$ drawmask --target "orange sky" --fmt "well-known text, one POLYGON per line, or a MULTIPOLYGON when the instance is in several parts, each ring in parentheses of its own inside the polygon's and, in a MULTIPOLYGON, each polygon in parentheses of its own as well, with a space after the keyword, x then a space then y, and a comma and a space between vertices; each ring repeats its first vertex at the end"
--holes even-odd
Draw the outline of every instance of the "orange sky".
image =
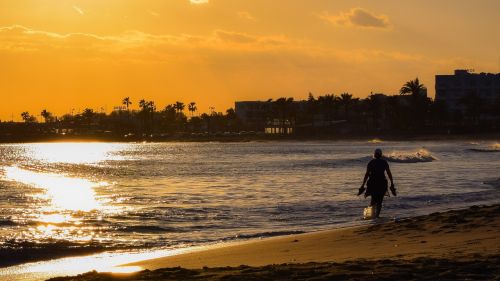
POLYGON ((232 106, 235 100, 255 100, 291 96, 302 100, 310 92, 317 94, 349 92, 359 97, 366 97, 371 91, 394 94, 404 82, 417 76, 429 87, 429 95, 434 96, 434 74, 439 73, 452 73, 455 68, 473 68, 477 71, 498 72, 500 51, 500 0, 450 0, 432 1, 370 0, 358 1, 306 0, 94 0, 6 0, 0 2, 0 120, 20 119, 20 113, 26 110, 36 115, 45 108, 59 115, 89 107, 98 111, 102 108, 110 110, 126 96, 130 96, 136 108, 139 98, 154 99, 159 109, 178 100, 186 102, 196 101, 200 111, 207 111, 210 105, 221 111, 232 106))

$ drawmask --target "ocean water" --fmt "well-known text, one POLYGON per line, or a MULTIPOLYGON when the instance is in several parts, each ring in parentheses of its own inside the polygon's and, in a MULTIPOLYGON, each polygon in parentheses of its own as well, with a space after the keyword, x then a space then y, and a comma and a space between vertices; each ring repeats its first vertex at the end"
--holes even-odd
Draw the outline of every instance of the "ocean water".
POLYGON ((229 241, 311 231, 362 223, 363 208, 367 206, 368 200, 356 195, 372 152, 377 147, 382 148, 391 166, 399 196, 386 199, 382 215, 387 218, 412 216, 474 205, 500 203, 500 147, 493 142, 442 141, 412 142, 387 142, 375 140, 370 141, 210 143, 74 143, 6 144, 0 145, 0 266, 4 266, 77 254, 87 254, 102 251, 153 249, 171 249, 229 241))

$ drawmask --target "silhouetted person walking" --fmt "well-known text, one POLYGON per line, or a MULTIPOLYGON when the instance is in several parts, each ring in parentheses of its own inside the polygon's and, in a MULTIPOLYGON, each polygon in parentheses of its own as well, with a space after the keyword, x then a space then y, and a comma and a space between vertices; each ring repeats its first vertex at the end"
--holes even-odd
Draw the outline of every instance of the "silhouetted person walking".
POLYGON ((366 192, 364 197, 371 196, 371 201, 370 205, 375 209, 375 218, 378 218, 380 214, 384 197, 387 192, 388 186, 387 180, 385 176, 386 171, 391 183, 390 189, 392 194, 396 197, 396 190, 394 186, 393 179, 389 166, 388 162, 382 158, 382 150, 377 148, 374 153, 374 158, 368 163, 362 186, 359 189, 358 195, 361 195, 365 190, 365 182, 367 185, 366 192))

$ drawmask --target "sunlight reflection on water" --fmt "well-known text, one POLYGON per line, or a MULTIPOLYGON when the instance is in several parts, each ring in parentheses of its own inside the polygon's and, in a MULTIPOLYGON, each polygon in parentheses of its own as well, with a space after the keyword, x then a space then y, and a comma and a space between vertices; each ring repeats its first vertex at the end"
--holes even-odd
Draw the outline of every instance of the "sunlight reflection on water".
MULTIPOLYGON (((278 235, 285 233, 324 229, 333 225, 356 223, 367 201, 355 194, 374 147, 381 147, 388 156, 393 156, 391 166, 401 196, 388 199, 384 211, 386 216, 401 216, 427 213, 452 207, 498 201, 498 193, 492 192, 493 185, 482 182, 496 182, 499 162, 497 153, 485 153, 492 150, 489 143, 481 142, 475 145, 459 142, 393 142, 374 140, 364 142, 248 143, 168 143, 134 144, 104 143, 0 144, 0 244, 3 243, 5 256, 16 250, 24 262, 59 256, 117 250, 130 251, 149 248, 167 249, 278 235), (423 157, 419 151, 425 147, 432 157, 423 157)), ((46 263, 31 263, 29 267, 15 267, 21 275, 39 271, 31 277, 47 276, 39 272, 56 271, 63 275, 80 273, 91 270, 122 272, 133 271, 138 268, 120 268, 112 271, 104 267, 106 255, 55 262, 51 267, 46 263)), ((7 272, 0 269, 0 281, 7 272)), ((19 278, 5 280, 33 280, 19 278)), ((117 264, 132 262, 128 260, 117 264)))
POLYGON ((88 164, 95 164, 107 160, 120 160, 123 158, 116 155, 116 152, 121 150, 126 145, 122 144, 108 143, 36 143, 38 144, 23 145, 26 150, 26 155, 31 159, 48 163, 88 164))
POLYGON ((106 182, 94 182, 86 179, 73 177, 61 174, 38 172, 20 168, 16 166, 4 167, 4 178, 8 181, 18 182, 36 188, 33 192, 25 195, 30 196, 36 200, 38 207, 30 210, 32 219, 35 224, 17 235, 17 239, 27 239, 30 241, 38 241, 41 239, 59 239, 62 241, 85 242, 96 242, 101 239, 102 231, 92 226, 81 226, 86 214, 116 211, 115 207, 104 204, 106 201, 96 195, 95 188, 110 185, 106 182))
POLYGON ((4 168, 5 172, 5 179, 14 181, 40 188, 45 190, 41 193, 34 194, 39 198, 48 200, 50 203, 46 208, 50 211, 55 210, 86 211, 97 210, 101 209, 101 204, 97 201, 94 187, 109 185, 105 182, 100 182, 96 183, 85 179, 68 177, 60 174, 34 172, 13 166, 4 168))

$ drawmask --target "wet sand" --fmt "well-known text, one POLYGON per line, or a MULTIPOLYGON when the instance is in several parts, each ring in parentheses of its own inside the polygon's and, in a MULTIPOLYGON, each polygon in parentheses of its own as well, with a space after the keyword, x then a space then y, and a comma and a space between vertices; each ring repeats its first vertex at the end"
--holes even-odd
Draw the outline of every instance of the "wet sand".
POLYGON ((90 273, 73 278, 57 278, 52 280, 226 280, 354 280, 362 279, 375 280, 500 280, 500 205, 482 207, 474 207, 464 210, 452 211, 396 221, 393 220, 366 226, 271 238, 219 247, 168 257, 138 262, 129 265, 139 266, 149 270, 125 276, 90 273))

